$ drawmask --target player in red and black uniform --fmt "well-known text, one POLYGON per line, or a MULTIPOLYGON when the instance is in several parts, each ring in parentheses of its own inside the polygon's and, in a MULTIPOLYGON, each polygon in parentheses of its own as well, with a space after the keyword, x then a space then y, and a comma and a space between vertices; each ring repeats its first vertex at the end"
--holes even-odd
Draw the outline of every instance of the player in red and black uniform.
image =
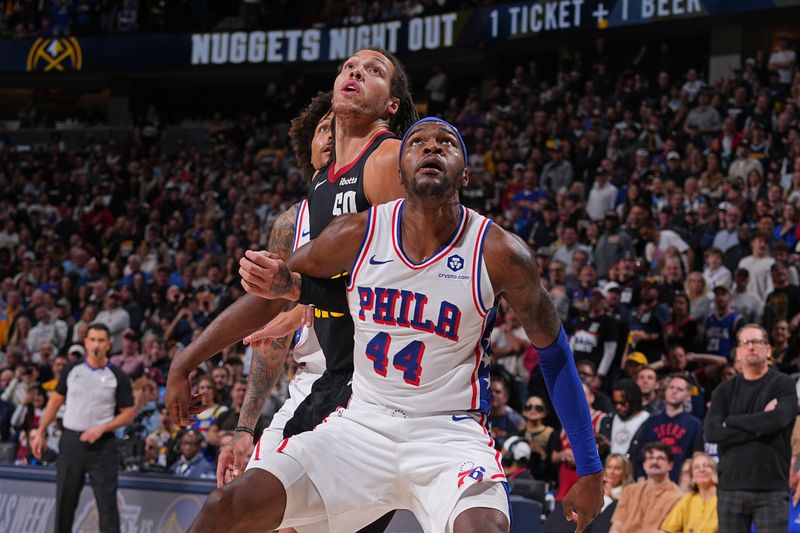
MULTIPOLYGON (((286 437, 312 429, 337 407, 346 405, 351 395, 350 383, 353 371, 353 343, 354 327, 351 315, 315 308, 313 328, 326 359, 326 372, 313 385, 312 392, 297 409, 293 418, 287 422, 284 432, 286 437)), ((344 214, 365 211, 372 205, 365 192, 364 169, 369 158, 387 142, 399 139, 391 131, 383 130, 373 135, 357 158, 349 164, 337 169, 334 161, 317 173, 312 181, 309 194, 310 238, 315 239, 334 217, 344 214)))
MULTIPOLYGON (((396 134, 402 134, 418 117, 411 98, 407 78, 400 63, 390 54, 377 50, 361 50, 345 61, 335 81, 332 101, 335 118, 334 150, 337 160, 350 162, 338 168, 335 162, 319 172, 312 182, 309 199, 311 222, 311 236, 315 237, 337 215, 363 210, 402 196, 398 158, 400 141, 396 134)), ((247 295, 238 300, 213 321, 196 340, 173 361, 168 382, 166 403, 174 420, 183 426, 191 422, 190 415, 201 409, 190 395, 188 380, 189 372, 216 352, 254 332, 279 313, 285 304, 247 295)), ((287 436, 312 428, 339 405, 346 405, 350 395, 349 384, 352 373, 353 324, 350 316, 334 316, 322 309, 316 311, 314 328, 326 358, 328 371, 315 384, 312 393, 286 425, 285 432, 287 436)), ((385 526, 376 524, 376 532, 385 526)))

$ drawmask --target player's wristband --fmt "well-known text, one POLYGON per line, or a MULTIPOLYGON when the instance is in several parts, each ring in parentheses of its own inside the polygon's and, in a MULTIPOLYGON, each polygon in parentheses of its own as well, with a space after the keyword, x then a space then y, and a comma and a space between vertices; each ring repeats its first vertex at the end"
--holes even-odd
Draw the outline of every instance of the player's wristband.
POLYGON ((248 427, 244 426, 238 426, 235 428, 235 432, 242 432, 250 434, 252 436, 254 436, 254 430, 248 427))
POLYGON ((332 312, 345 313, 349 312, 346 296, 346 284, 344 276, 331 279, 316 278, 311 276, 301 275, 301 279, 300 296, 298 302, 305 305, 313 305, 321 309, 332 312))
POLYGON ((579 476, 589 475, 601 471, 603 466, 599 456, 589 409, 587 401, 575 401, 576 398, 584 398, 585 394, 576 368, 573 354, 562 326, 555 342, 546 348, 537 348, 543 376, 555 409, 564 428, 572 448, 576 466, 579 476))

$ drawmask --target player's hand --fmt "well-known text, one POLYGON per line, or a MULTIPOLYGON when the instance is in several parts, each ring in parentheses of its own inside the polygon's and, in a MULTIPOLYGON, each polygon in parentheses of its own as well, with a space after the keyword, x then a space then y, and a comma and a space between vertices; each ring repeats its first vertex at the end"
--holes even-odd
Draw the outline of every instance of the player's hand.
POLYGON ((242 473, 248 462, 254 448, 252 438, 246 432, 234 432, 233 441, 221 448, 217 466, 217 487, 220 488, 224 485, 230 483, 242 473))
POLYGON ((563 501, 563 512, 566 520, 576 522, 575 533, 582 533, 587 526, 600 512, 604 503, 603 476, 603 470, 596 473, 580 477, 578 481, 568 492, 563 501))
POLYGON ((247 433, 243 432, 237 432, 234 434, 233 447, 234 460, 233 465, 233 478, 238 477, 245 469, 254 450, 253 437, 247 433))
POLYGON ((105 433, 105 429, 101 426, 94 426, 82 432, 79 438, 80 441, 92 444, 98 440, 105 433))
POLYGON ((279 336, 276 327, 271 322, 262 327, 262 328, 247 336, 242 340, 243 344, 252 346, 252 348, 257 349, 267 344, 279 336))
POLYGON ((198 394, 192 394, 188 376, 182 375, 174 367, 169 370, 167 382, 165 398, 165 404, 170 415, 174 423, 181 427, 187 427, 194 423, 192 416, 205 410, 208 406, 203 403, 203 397, 198 394))
POLYGON ((568 463, 571 466, 575 466, 574 455, 573 451, 570 447, 562 452, 562 456, 564 461, 568 463))
POLYGON ((260 329, 244 338, 243 344, 252 344, 253 348, 258 348, 267 344, 274 339, 283 337, 294 334, 299 326, 305 325, 305 310, 300 314, 301 323, 298 325, 298 313, 302 311, 298 309, 281 313, 271 321, 260 329))
MULTIPOLYGON (((248 250, 239 262, 239 273, 242 279, 241 284, 245 291, 256 296, 268 299, 284 298, 296 300, 297 298, 287 298, 293 287, 293 277, 283 261, 278 255, 264 251, 254 251, 248 250)), ((299 290, 296 296, 299 296, 299 290)))
POLYGON ((217 483, 217 488, 222 488, 222 486, 229 483, 234 479, 233 474, 233 462, 234 458, 233 451, 233 444, 231 443, 221 447, 217 461, 216 479, 217 483))
POLYGON ((36 459, 41 460, 42 454, 46 448, 46 436, 44 431, 37 431, 30 444, 32 454, 36 459))
POLYGON ((314 319, 315 316, 314 311, 315 307, 312 305, 308 305, 304 308, 302 320, 302 325, 308 328, 313 327, 314 319))

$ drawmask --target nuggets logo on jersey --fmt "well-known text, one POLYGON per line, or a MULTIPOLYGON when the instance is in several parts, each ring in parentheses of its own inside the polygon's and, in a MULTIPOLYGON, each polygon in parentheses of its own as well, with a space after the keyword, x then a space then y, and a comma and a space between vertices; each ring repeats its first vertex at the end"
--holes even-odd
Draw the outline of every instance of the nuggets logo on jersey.
POLYGON ((431 411, 431 404, 438 411, 486 411, 489 407, 489 336, 495 320, 494 294, 482 256, 483 242, 491 221, 462 206, 461 218, 450 240, 436 254, 416 264, 404 253, 400 228, 404 201, 400 200, 372 208, 369 213, 366 233, 348 287, 348 301, 352 315, 359 324, 355 337, 353 390, 355 398, 378 405, 393 405, 410 412, 431 411), (443 275, 463 277, 470 281, 455 283, 441 281, 443 275))

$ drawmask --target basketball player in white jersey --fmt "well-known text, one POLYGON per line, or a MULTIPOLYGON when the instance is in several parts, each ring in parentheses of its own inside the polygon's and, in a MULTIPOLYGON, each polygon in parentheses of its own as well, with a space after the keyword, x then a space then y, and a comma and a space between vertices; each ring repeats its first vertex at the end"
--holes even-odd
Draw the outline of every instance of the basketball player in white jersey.
MULTIPOLYGON (((297 331, 293 357, 300 366, 289 386, 289 398, 274 416, 270 424, 258 438, 257 451, 273 449, 284 437, 283 433, 286 422, 292 417, 298 404, 308 396, 314 383, 325 371, 325 359, 313 330, 308 323, 303 323, 304 306, 297 306, 293 310, 282 313, 263 328, 244 339, 254 348, 245 401, 237 424, 233 442, 221 449, 217 464, 217 487, 230 482, 244 470, 244 466, 254 451, 252 430, 260 416, 267 392, 263 389, 271 388, 276 367, 282 370, 293 334, 297 331)), ((318 94, 297 118, 293 119, 289 134, 299 166, 310 179, 313 173, 329 163, 332 144, 332 129, 331 92, 318 94)), ((280 215, 274 225, 276 240, 286 241, 275 251, 285 250, 280 256, 286 256, 310 240, 308 200, 302 200, 280 215)))
MULTIPOLYGON (((565 514, 581 532, 602 507, 602 472, 586 403, 575 401, 581 386, 566 337, 553 305, 540 285, 535 260, 525 243, 458 203, 458 188, 467 183, 466 150, 456 128, 438 119, 425 119, 412 127, 401 145, 400 168, 407 199, 371 208, 368 212, 335 219, 320 236, 294 254, 287 266, 309 275, 327 278, 345 270, 351 272, 346 303, 356 325, 352 400, 315 429, 289 438, 236 481, 211 495, 190 531, 223 531, 233 527, 287 527, 328 520, 332 532, 352 532, 392 509, 410 508, 427 532, 508 532, 509 518, 503 471, 484 424, 488 403, 488 337, 495 314, 495 300, 502 295, 514 309, 534 345, 539 346, 540 363, 555 406, 571 440, 580 479, 564 499, 565 514)), ((269 253, 251 253, 241 264, 242 283, 260 296, 298 299, 309 285, 269 253)), ((333 310, 337 303, 325 300, 324 304, 333 310)))

